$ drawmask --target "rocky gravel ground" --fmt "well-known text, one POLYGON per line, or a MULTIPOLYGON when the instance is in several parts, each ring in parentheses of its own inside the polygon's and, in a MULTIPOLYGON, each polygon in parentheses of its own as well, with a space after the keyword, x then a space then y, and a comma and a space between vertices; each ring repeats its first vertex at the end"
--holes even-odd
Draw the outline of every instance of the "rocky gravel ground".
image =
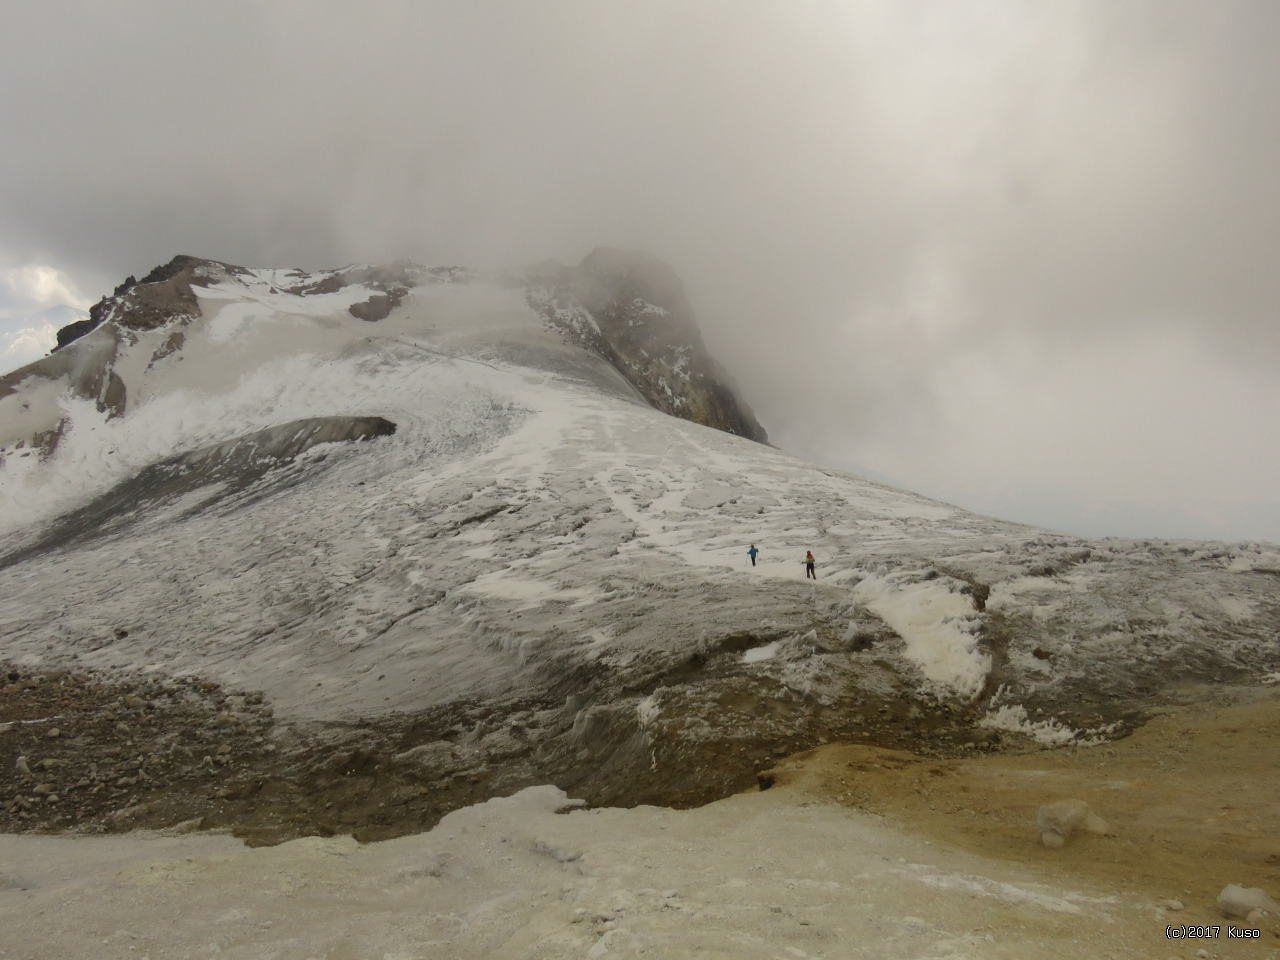
MULTIPOLYGON (((1274 914, 1242 915, 1222 905, 1221 892, 1237 886, 1275 897, 1280 858, 1274 737, 1280 720, 1279 687, 1264 685, 1175 689, 1134 734, 1114 743, 1054 750, 968 749, 952 760, 844 741, 786 756, 760 771, 774 783, 688 812, 648 806, 580 811, 561 791, 545 786, 458 811, 429 833, 361 846, 344 835, 247 851, 231 837, 141 832, 125 837, 0 836, 0 955, 40 960, 83 955, 129 958, 357 956, 508 957, 612 956, 621 952, 742 957, 840 956, 1274 958, 1280 931, 1274 914), (1107 825, 1051 847, 1038 841, 1040 806, 1086 803, 1107 825)), ((253 765, 222 764, 224 795, 168 789, 204 809, 256 843, 251 818, 283 818, 288 796, 295 799, 293 830, 320 832, 319 807, 341 829, 367 830, 379 815, 403 829, 424 801, 408 780, 418 775, 436 801, 450 790, 488 790, 520 766, 472 763, 452 776, 411 772, 445 759, 462 764, 473 745, 518 735, 468 708, 452 724, 470 737, 404 745, 437 734, 445 716, 408 720, 394 733, 352 729, 326 752, 275 725, 274 776, 255 793, 243 795, 253 765), (392 799, 396 783, 407 790, 402 804, 392 799)), ((5 686, 9 708, 53 703, 61 686, 63 718, 78 677, 45 679, 18 674, 5 686)), ((537 711, 526 705, 522 730, 534 731, 537 711)), ((120 683, 100 702, 119 703, 120 683)))
POLYGON ((74 829, 85 832, 104 832, 140 824, 173 823, 196 816, 216 801, 218 791, 236 769, 266 761, 277 749, 269 740, 273 727, 272 710, 253 692, 230 694, 216 684, 193 679, 105 679, 90 673, 63 670, 30 672, 9 664, 0 664, 0 767, 8 774, 0 779, 0 829, 11 831, 74 829))
POLYGON ((0 662, 0 811, 0 831, 104 833, 140 828, 228 829, 251 844, 271 844, 299 836, 349 834, 364 842, 424 831, 454 810, 536 784, 553 783, 596 806, 632 806, 642 803, 691 808, 771 780, 767 771, 782 757, 829 742, 844 741, 911 750, 924 757, 955 757, 1030 748, 1025 740, 976 726, 977 712, 951 704, 914 702, 898 697, 856 700, 835 708, 759 678, 729 677, 661 689, 662 715, 643 730, 634 699, 617 704, 545 699, 489 703, 461 701, 426 711, 347 723, 293 724, 278 721, 259 691, 234 691, 202 679, 108 675, 82 670, 32 670, 0 662))

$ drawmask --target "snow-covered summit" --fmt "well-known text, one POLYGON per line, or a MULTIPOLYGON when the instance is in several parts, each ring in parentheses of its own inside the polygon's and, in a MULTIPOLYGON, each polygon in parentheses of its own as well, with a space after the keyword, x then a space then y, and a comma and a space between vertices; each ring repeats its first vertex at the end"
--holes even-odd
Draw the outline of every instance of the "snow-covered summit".
POLYGON ((1021 736, 1052 744, 1113 736, 1148 702, 1188 680, 1254 677, 1280 669, 1280 554, 1273 545, 1081 540, 996 520, 802 461, 748 439, 750 416, 717 430, 671 413, 727 414, 730 398, 688 320, 678 281, 652 264, 604 251, 578 267, 504 276, 403 264, 308 274, 183 259, 95 307, 97 324, 48 357, 0 380, 0 656, 19 664, 207 678, 266 697, 281 731, 359 746, 366 761, 407 781, 454 784, 411 802, 450 806, 547 780, 593 801, 693 802, 740 789, 775 751, 843 737, 954 753, 1021 736), (818 581, 806 580, 802 556, 816 553, 818 581))
MULTIPOLYGON (((69 424, 60 409, 43 402, 33 414, 27 394, 61 392, 92 401, 101 413, 114 417, 167 389, 163 360, 196 360, 203 372, 214 365, 236 372, 251 364, 243 356, 228 364, 203 357, 199 341, 262 341, 261 320, 271 313, 311 320, 295 339, 257 345, 258 360, 268 360, 280 350, 306 351, 318 326, 327 329, 323 345, 421 332, 435 323, 423 309, 431 300, 450 299, 437 288, 463 289, 462 298, 492 297, 493 309, 444 309, 465 318, 455 324, 473 340, 492 339, 491 349, 527 348, 519 358, 526 366, 557 365, 565 351, 547 350, 558 334, 614 368, 646 402, 674 415, 764 442, 766 435, 705 349, 678 280, 668 266, 645 256, 601 248, 573 269, 550 263, 517 273, 486 275, 460 267, 425 267, 402 260, 387 266, 355 266, 311 273, 300 270, 252 269, 181 255, 137 281, 132 276, 92 307, 89 318, 60 329, 54 354, 0 378, 0 457, 20 443, 47 456, 69 424), (243 306, 214 321, 211 304, 242 299, 243 306), (399 311, 412 289, 419 293, 399 311), (523 308, 512 295, 522 290, 523 308), (382 325, 367 329, 355 321, 382 325)), ((580 351, 574 351, 570 362, 581 364, 580 351)))

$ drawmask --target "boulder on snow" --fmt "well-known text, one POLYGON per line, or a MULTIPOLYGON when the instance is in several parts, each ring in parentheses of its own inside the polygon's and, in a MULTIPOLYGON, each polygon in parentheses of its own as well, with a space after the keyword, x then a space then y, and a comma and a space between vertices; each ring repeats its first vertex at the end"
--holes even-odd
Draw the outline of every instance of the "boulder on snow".
POLYGON ((1041 843, 1048 848, 1062 848, 1072 836, 1082 831, 1101 835, 1110 832, 1107 823, 1091 811, 1087 803, 1079 800, 1063 800, 1039 807, 1036 818, 1041 843))
POLYGON ((1246 888, 1229 883, 1219 894, 1216 901, 1218 907, 1227 917, 1248 917, 1255 909, 1275 916, 1280 914, 1280 906, 1260 888, 1246 888))

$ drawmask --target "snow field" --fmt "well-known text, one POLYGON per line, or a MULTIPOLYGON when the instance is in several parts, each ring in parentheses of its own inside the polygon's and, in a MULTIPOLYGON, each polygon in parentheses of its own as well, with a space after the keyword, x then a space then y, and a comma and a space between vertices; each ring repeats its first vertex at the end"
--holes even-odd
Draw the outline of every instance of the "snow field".
MULTIPOLYGON (((220 501, 214 488, 156 507, 120 534, 26 563, 0 576, 1 624, 8 654, 35 664, 74 653, 86 664, 203 673, 270 692, 283 716, 362 714, 510 687, 528 666, 579 658, 625 669, 682 658, 703 636, 764 630, 766 620, 796 623, 795 640, 842 603, 855 603, 891 628, 921 694, 970 699, 981 690, 994 663, 978 641, 992 614, 1009 625, 1008 664, 1029 693, 1076 681, 1115 683, 1115 663, 1136 664, 1154 677, 1169 664, 1200 656, 1245 663, 1265 652, 1280 613, 1268 580, 1277 554, 1263 544, 1180 552, 1187 574, 1172 577, 1161 547, 1138 541, 1070 541, 808 464, 781 452, 657 413, 612 389, 604 364, 547 332, 516 291, 474 283, 418 287, 385 321, 365 324, 344 312, 367 288, 302 298, 278 291, 299 275, 260 272, 200 291, 203 316, 186 324, 182 350, 153 360, 166 328, 121 347, 132 400, 125 416, 106 421, 89 402, 61 400, 71 425, 52 459, 0 470, 0 530, 20 541, 47 519, 170 455, 300 417, 379 414, 399 424, 395 436, 350 447, 318 448, 280 475, 298 479, 286 496, 274 494, 272 474, 243 495, 220 501), (804 581, 804 550, 817 554, 819 581, 804 581), (989 585, 987 613, 977 611, 970 583, 989 585), (761 550, 756 568, 745 555, 751 542, 761 550)), ((795 679, 812 644, 770 641, 744 653, 744 663, 795 679)))
MULTIPOLYGON (((371 290, 348 287, 338 294, 304 297, 232 287, 197 288, 207 314, 187 329, 187 343, 179 356, 168 358, 131 385, 128 414, 110 420, 89 401, 64 396, 57 401, 68 426, 56 452, 46 463, 0 470, 0 532, 54 516, 173 454, 304 417, 343 415, 385 415, 404 431, 398 442, 415 444, 426 454, 463 442, 493 419, 493 407, 506 405, 502 383, 509 378, 485 364, 444 356, 423 345, 356 337, 363 322, 341 314, 349 304, 367 298, 371 290), (282 334, 276 327, 286 320, 288 329, 282 334)), ((147 357, 166 332, 162 328, 123 348, 118 367, 139 366, 131 357, 147 357)))
POLYGON ((316 956, 486 958, 697 956, 729 958, 1049 958, 1116 955, 1164 957, 1151 905, 1059 882, 1048 884, 1014 866, 946 850, 895 832, 875 818, 778 788, 683 812, 656 808, 577 810, 561 791, 545 785, 454 812, 427 834, 363 846, 348 838, 296 840, 273 848, 245 848, 227 836, 140 836, 92 838, 0 837, 0 861, 6 865, 0 911, 8 943, 33 960, 81 955, 87 943, 102 960, 148 956, 154 960, 215 954, 227 958, 298 960, 316 956))

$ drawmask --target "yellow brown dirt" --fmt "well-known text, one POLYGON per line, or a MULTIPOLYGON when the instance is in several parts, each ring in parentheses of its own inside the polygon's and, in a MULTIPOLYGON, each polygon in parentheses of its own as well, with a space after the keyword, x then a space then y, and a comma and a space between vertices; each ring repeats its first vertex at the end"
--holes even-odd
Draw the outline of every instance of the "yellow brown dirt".
MULTIPOLYGON (((1161 709, 1150 721, 1123 740, 1098 745, 944 760, 921 758, 907 752, 853 744, 832 744, 792 757, 772 771, 776 782, 885 817, 887 822, 941 844, 1024 865, 1056 884, 1070 883, 1148 896, 1155 902, 1180 900, 1186 909, 1169 918, 1182 923, 1224 923, 1214 904, 1219 891, 1229 883, 1261 888, 1280 899, 1280 692, 1273 688, 1222 688, 1194 692, 1205 700, 1161 709), (1109 836, 1079 836, 1055 851, 1040 845, 1034 819, 1039 806, 1063 799, 1082 799, 1111 826, 1109 836)), ((1280 945, 1280 918, 1267 919, 1262 944, 1280 945)))

